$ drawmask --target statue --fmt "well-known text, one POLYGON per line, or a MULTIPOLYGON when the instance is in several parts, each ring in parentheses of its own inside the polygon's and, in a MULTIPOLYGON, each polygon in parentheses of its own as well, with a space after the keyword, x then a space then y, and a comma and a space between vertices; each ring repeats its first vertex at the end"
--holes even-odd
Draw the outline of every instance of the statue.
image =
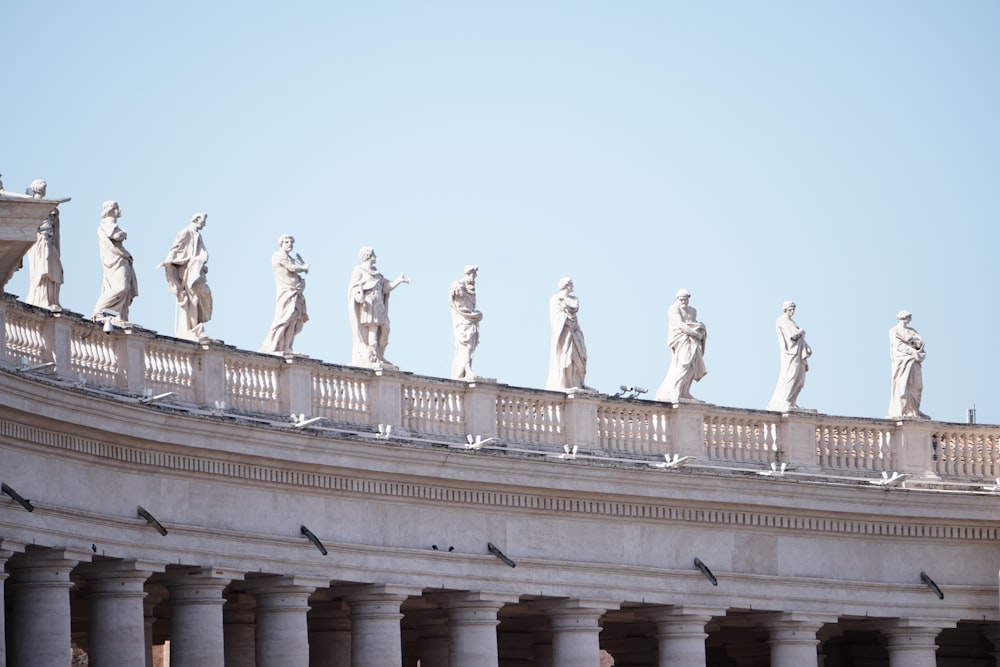
POLYGON ((668 339, 672 354, 671 362, 666 376, 655 396, 656 400, 673 403, 684 401, 698 401, 689 393, 693 381, 699 381, 708 373, 704 361, 704 355, 707 332, 705 325, 697 320, 697 310, 688 305, 691 294, 688 290, 682 289, 677 292, 677 301, 668 309, 668 339))
POLYGON ((29 304, 56 312, 60 312, 59 293, 63 279, 63 270, 57 240, 58 211, 54 208, 48 220, 39 227, 36 243, 28 250, 29 266, 29 292, 25 301, 29 304), (51 223, 55 213, 56 224, 51 223))
POLYGON ((34 179, 24 193, 32 198, 38 199, 42 199, 45 197, 47 189, 47 184, 45 180, 41 179, 34 179))
POLYGON ((805 330, 798 328, 792 318, 796 309, 796 304, 790 300, 783 303, 783 314, 776 319, 776 330, 779 342, 780 368, 776 387, 766 410, 785 412, 798 409, 797 398, 804 386, 806 373, 809 369, 807 360, 813 352, 805 340, 805 330))
POLYGON ((156 268, 165 268, 168 291, 176 296, 178 305, 184 317, 175 320, 175 335, 180 338, 198 341, 206 339, 204 328, 205 323, 211 319, 213 308, 212 292, 207 282, 208 263, 208 254, 201 232, 207 221, 207 213, 195 213, 188 226, 179 232, 164 261, 159 264, 156 268))
POLYGON ((478 267, 474 265, 465 266, 463 278, 453 283, 449 300, 455 337, 455 349, 451 373, 453 379, 472 381, 477 378, 472 370, 472 358, 479 341, 479 324, 482 318, 482 313, 476 309, 476 301, 475 282, 477 277, 478 267))
POLYGON ((545 388, 549 390, 564 391, 574 389, 589 389, 584 383, 588 356, 583 333, 578 322, 579 298, 573 295, 574 286, 570 277, 564 277, 558 281, 558 292, 549 299, 549 310, 551 327, 550 348, 550 366, 545 388))
POLYGON ((365 246, 359 252, 360 264, 353 269, 350 278, 348 297, 349 316, 353 337, 352 365, 366 367, 378 367, 393 366, 383 357, 387 346, 390 328, 388 312, 388 304, 390 293, 402 283, 410 283, 411 279, 403 273, 395 280, 390 282, 375 268, 376 256, 373 247, 365 246))
POLYGON ((275 312, 271 328, 259 352, 280 355, 293 354, 293 344, 295 336, 301 331, 308 318, 304 296, 305 280, 300 274, 307 273, 309 268, 298 253, 293 257, 291 253, 295 240, 291 234, 284 234, 279 239, 279 249, 272 255, 271 262, 276 288, 275 312))
POLYGON ((121 215, 121 209, 116 201, 105 201, 102 208, 102 219, 98 228, 99 249, 103 270, 103 278, 101 292, 94 309, 93 319, 102 321, 110 319, 120 325, 127 322, 130 305, 138 294, 137 280, 133 267, 133 258, 125 249, 123 243, 127 237, 127 233, 118 226, 118 219, 121 215))
POLYGON ((923 387, 922 378, 922 363, 926 355, 923 340, 917 332, 909 326, 912 316, 910 312, 902 309, 897 315, 897 324, 889 330, 890 352, 893 373, 888 414, 888 418, 916 418, 929 419, 929 416, 920 411, 920 405, 923 387))

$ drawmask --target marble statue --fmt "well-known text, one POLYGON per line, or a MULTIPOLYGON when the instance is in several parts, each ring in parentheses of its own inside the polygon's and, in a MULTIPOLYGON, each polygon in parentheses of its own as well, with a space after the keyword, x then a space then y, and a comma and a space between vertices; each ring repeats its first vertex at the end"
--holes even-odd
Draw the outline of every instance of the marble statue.
POLYGON ((806 373, 809 369, 807 360, 813 353, 805 338, 805 330, 798 327, 792 318, 796 309, 796 303, 786 300, 783 305, 783 313, 776 320, 776 330, 779 344, 780 364, 778 380, 767 410, 785 412, 800 409, 796 401, 804 386, 806 373))
POLYGON ((102 218, 98 228, 98 235, 100 255, 103 268, 103 277, 100 295, 94 309, 93 320, 111 320, 119 324, 127 322, 131 303, 138 295, 138 287, 131 254, 125 249, 123 243, 127 237, 126 232, 117 224, 122 211, 117 201, 105 201, 102 208, 102 218))
POLYGON ((558 292, 549 299, 549 310, 551 327, 549 372, 545 385, 545 389, 561 391, 575 389, 587 389, 584 383, 588 356, 583 333, 578 321, 579 299, 573 294, 574 286, 570 277, 564 277, 558 281, 558 292))
POLYGON ((34 179, 24 193, 32 198, 39 199, 45 198, 47 187, 46 181, 42 179, 34 179))
POLYGON ((270 330, 259 352, 280 355, 293 354, 293 344, 295 336, 301 331, 308 318, 304 295, 305 281, 301 274, 308 273, 309 267, 299 254, 292 255, 295 239, 291 234, 284 234, 279 239, 279 249, 272 255, 271 262, 276 288, 275 312, 270 330))
POLYGON ((350 278, 348 293, 348 308, 353 341, 352 358, 352 365, 367 367, 377 367, 392 366, 384 357, 390 330, 388 311, 388 303, 391 292, 402 283, 411 283, 411 278, 404 273, 390 283, 375 267, 376 255, 373 247, 365 246, 359 252, 360 264, 353 269, 350 278))
MULTIPOLYGON (((57 240, 57 225, 52 224, 52 213, 50 218, 39 227, 36 243, 28 250, 29 270, 29 292, 25 300, 29 304, 57 312, 62 310, 59 304, 59 294, 63 279, 63 270, 57 240)), ((58 214, 54 208, 53 212, 58 222, 58 214)))
POLYGON ((477 378, 472 370, 472 358, 480 339, 479 324, 482 319, 482 313, 476 309, 476 291, 475 284, 479 267, 474 265, 465 266, 463 278, 454 282, 451 288, 449 300, 451 309, 455 340, 455 347, 451 373, 453 379, 472 381, 477 378))
POLYGON ((701 380, 707 373, 704 358, 707 330, 704 324, 697 320, 697 310, 688 305, 691 295, 688 290, 682 289, 677 292, 676 301, 668 310, 668 340, 672 355, 671 362, 666 376, 655 396, 656 400, 674 403, 685 401, 697 401, 690 393, 691 383, 701 380))
POLYGON ((207 282, 208 263, 208 254, 201 232, 207 221, 207 213, 195 213, 188 225, 177 234, 173 244, 164 260, 157 268, 165 268, 168 291, 175 295, 182 316, 175 320, 175 337, 198 341, 206 339, 204 324, 211 319, 213 308, 212 292, 207 282))
POLYGON ((892 377, 891 392, 888 413, 889 418, 915 418, 930 419, 920 409, 923 385, 922 378, 922 363, 926 355, 924 341, 916 331, 908 325, 913 317, 909 311, 901 310, 897 315, 897 324, 889 330, 890 355, 892 366, 892 377))

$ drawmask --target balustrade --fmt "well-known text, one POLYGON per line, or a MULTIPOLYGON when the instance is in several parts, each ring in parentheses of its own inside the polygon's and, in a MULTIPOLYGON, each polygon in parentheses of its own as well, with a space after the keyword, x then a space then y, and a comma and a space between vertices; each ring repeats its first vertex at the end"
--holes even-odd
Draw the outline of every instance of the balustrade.
POLYGON ((202 344, 160 336, 137 327, 105 333, 100 325, 72 313, 51 314, 20 303, 8 296, 0 301, 0 359, 18 367, 55 361, 57 377, 134 394, 175 392, 177 402, 210 407, 224 400, 230 411, 284 417, 290 412, 307 412, 341 425, 370 428, 382 423, 403 428, 400 432, 458 440, 474 434, 513 445, 557 449, 566 444, 626 457, 658 457, 666 453, 694 456, 701 465, 762 467, 783 462, 800 471, 863 476, 900 472, 957 482, 992 481, 1000 476, 1000 426, 990 426, 850 418, 804 413, 785 415, 767 411, 730 409, 704 404, 673 405, 643 400, 623 400, 591 393, 571 394, 510 387, 490 381, 464 382, 332 365, 313 360, 262 355, 219 344, 202 344))

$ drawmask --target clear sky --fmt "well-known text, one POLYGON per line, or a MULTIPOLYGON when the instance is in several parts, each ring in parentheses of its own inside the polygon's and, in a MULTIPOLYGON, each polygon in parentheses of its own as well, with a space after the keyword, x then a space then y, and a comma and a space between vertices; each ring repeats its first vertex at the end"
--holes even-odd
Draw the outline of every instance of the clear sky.
MULTIPOLYGON (((609 394, 628 383, 655 391, 667 370, 666 310, 685 286, 708 329, 707 376, 692 392, 709 403, 741 408, 765 408, 778 372, 775 322, 784 299, 793 299, 815 355, 799 403, 829 414, 884 418, 889 394, 888 330, 904 307, 927 342, 923 409, 936 419, 961 422, 974 403, 981 423, 1000 423, 1000 326, 995 289, 1000 216, 1000 3, 992 1, 539 2, 93 2, 8 3, 0 15, 0 61, 5 75, 0 113, 0 168, 6 188, 21 190, 34 178, 46 178, 51 197, 73 197, 63 207, 64 308, 89 315, 98 296, 101 276, 95 233, 103 200, 119 200, 141 290, 129 319, 171 336, 175 307, 158 264, 193 213, 205 210, 215 312, 207 333, 239 348, 258 349, 273 316, 274 285, 269 260, 281 233, 292 233, 310 270, 306 295, 311 319, 294 345, 302 353, 340 365, 350 362, 346 285, 361 245, 374 245, 385 276, 412 275, 391 297, 392 334, 386 357, 408 372, 447 376, 454 345, 446 296, 467 263, 479 264, 478 299, 484 317, 474 371, 515 386, 543 387, 548 364, 548 301, 562 275, 574 278, 589 352, 588 383, 609 394)), ((25 296, 25 269, 5 289, 25 296)))

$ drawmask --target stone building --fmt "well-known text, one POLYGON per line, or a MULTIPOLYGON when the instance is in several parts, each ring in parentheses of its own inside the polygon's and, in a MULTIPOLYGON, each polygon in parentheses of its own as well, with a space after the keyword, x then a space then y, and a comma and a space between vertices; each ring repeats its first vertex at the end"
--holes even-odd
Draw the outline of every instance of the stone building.
POLYGON ((218 344, 168 338, 137 328, 110 331, 71 312, 44 312, 6 295, 0 302, 0 555, 4 562, 0 666, 68 666, 74 647, 101 666, 260 667, 599 667, 603 649, 617 666, 824 667, 981 667, 998 664, 1000 539, 1000 427, 917 420, 890 421, 666 403, 450 380, 263 355, 218 344))

